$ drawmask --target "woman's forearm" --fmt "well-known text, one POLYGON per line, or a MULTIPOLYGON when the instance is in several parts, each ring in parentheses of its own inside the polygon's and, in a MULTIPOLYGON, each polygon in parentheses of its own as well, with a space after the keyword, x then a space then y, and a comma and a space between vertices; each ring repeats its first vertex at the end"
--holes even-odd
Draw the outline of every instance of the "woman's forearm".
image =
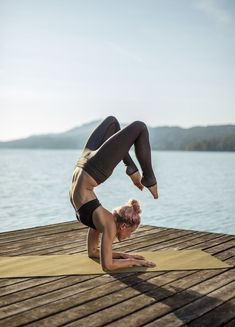
MULTIPOLYGON (((121 255, 124 252, 112 252, 113 256, 112 263, 106 268, 108 269, 102 269, 105 271, 110 271, 122 268, 126 268, 135 266, 135 260, 133 259, 120 259, 121 255)), ((90 258, 100 258, 100 252, 98 248, 97 251, 89 255, 90 258)))
MULTIPOLYGON (((115 259, 122 258, 122 254, 123 256, 124 252, 117 252, 113 251, 112 254, 112 258, 115 259)), ((89 256, 91 258, 100 258, 100 251, 98 248, 95 253, 94 251, 91 255, 90 253, 89 256)))
POLYGON ((112 263, 108 268, 109 269, 104 269, 110 271, 122 268, 127 268, 132 267, 136 265, 134 259, 114 259, 113 258, 112 263))

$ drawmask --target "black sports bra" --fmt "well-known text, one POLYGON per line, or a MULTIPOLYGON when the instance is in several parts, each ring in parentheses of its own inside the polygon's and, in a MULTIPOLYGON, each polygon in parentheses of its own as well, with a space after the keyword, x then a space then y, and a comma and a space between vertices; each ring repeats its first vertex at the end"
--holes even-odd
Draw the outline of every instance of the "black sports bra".
POLYGON ((76 211, 76 215, 77 219, 83 223, 85 225, 94 229, 96 229, 92 219, 92 215, 94 211, 97 207, 101 206, 101 204, 97 198, 96 198, 84 204, 77 210, 76 211))

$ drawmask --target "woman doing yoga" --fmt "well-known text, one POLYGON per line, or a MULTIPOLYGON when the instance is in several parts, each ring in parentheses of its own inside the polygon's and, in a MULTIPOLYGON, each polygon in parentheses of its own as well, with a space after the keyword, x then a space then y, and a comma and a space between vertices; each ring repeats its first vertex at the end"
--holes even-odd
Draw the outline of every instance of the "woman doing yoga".
POLYGON ((117 119, 113 116, 108 116, 94 131, 89 138, 75 167, 69 192, 70 200, 76 212, 77 219, 85 225, 89 227, 87 239, 88 256, 100 258, 102 269, 105 271, 111 271, 120 268, 138 266, 153 267, 155 264, 146 260, 141 256, 112 251, 112 244, 116 237, 120 241, 129 237, 136 230, 140 223, 140 218, 139 214, 141 211, 138 201, 131 199, 124 205, 113 210, 112 213, 103 207, 96 196, 93 189, 106 180, 112 173, 114 169, 120 161, 123 161, 126 167, 126 173, 137 187, 142 190, 146 186, 156 200, 158 198, 157 187, 157 182, 152 168, 151 159, 151 150, 149 140, 149 134, 146 124, 141 121, 135 121, 124 128, 120 130, 120 125, 117 119), (135 154, 140 164, 143 175, 141 176, 136 165, 130 156, 129 151, 134 144, 135 154), (102 234, 100 250, 98 249, 100 233, 102 234))

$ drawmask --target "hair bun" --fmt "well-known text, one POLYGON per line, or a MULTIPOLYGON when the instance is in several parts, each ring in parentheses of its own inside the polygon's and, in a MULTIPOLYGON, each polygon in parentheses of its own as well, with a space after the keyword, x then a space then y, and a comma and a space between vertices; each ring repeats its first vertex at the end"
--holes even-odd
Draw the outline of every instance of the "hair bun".
POLYGON ((134 199, 129 199, 125 204, 116 208, 115 207, 112 211, 112 213, 116 218, 116 222, 120 224, 124 223, 130 226, 139 226, 141 219, 140 215, 139 215, 141 212, 139 201, 138 201, 134 199))
POLYGON ((138 200, 133 199, 129 199, 127 203, 129 205, 133 207, 134 211, 138 214, 142 212, 140 208, 140 204, 138 200))

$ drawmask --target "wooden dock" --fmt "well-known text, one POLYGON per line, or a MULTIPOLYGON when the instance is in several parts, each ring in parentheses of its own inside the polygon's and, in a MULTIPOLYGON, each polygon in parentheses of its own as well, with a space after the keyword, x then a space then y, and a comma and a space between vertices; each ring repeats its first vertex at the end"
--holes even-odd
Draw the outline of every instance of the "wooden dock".
MULTIPOLYGON (((65 276, 56 277, 0 279, 0 327, 25 326, 87 326, 116 326, 121 327, 152 326, 184 326, 197 327, 235 326, 235 268, 227 269, 155 272, 95 275, 65 276)), ((192 249, 199 248, 229 264, 235 265, 235 235, 230 235, 169 228, 161 228, 145 225, 140 227, 132 237, 125 241, 115 243, 113 248, 122 251, 138 251, 166 249, 192 249)), ((70 222, 3 233, 0 234, 0 255, 6 256, 25 255, 70 254, 86 252, 86 238, 87 228, 75 220, 70 222)))

